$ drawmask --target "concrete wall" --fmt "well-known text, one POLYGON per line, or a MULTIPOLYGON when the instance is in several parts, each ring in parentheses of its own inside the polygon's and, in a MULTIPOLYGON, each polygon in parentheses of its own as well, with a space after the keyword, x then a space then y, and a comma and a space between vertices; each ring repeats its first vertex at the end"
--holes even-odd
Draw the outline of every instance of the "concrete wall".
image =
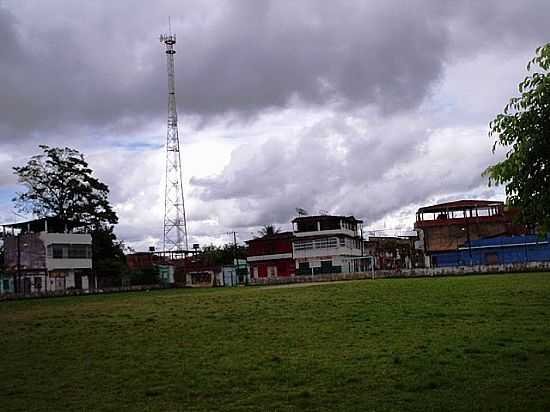
POLYGON ((428 251, 432 252, 454 250, 465 243, 468 239, 473 240, 499 235, 506 232, 507 227, 504 222, 486 222, 478 223, 470 221, 466 230, 466 223, 463 225, 445 225, 430 227, 426 227, 422 228, 424 232, 425 246, 428 251))
MULTIPOLYGON (((31 233, 26 234, 21 234, 19 242, 19 252, 21 268, 42 269, 46 269, 46 249, 41 239, 39 234, 31 233)), ((9 268, 16 268, 17 266, 18 255, 17 236, 7 236, 4 242, 5 248, 5 265, 9 268)))
MULTIPOLYGON (((47 247, 52 244, 74 244, 91 245, 92 239, 90 234, 56 233, 50 233, 43 232, 39 233, 29 233, 20 235, 19 246, 21 269, 48 269, 48 271, 62 269, 91 269, 92 265, 92 259, 54 259, 47 256, 47 247)), ((6 257, 5 260, 6 267, 14 269, 17 265, 18 249, 16 236, 8 236, 5 240, 6 257)))
MULTIPOLYGON (((49 233, 43 232, 39 234, 45 248, 52 244, 67 244, 88 245, 92 245, 92 238, 90 234, 58 233, 49 233)), ((92 269, 92 259, 82 258, 66 258, 60 259, 58 258, 46 257, 46 264, 49 271, 61 269, 92 269)))
MULTIPOLYGON (((405 269, 394 271, 377 270, 374 274, 374 279, 385 278, 428 277, 441 276, 456 276, 474 274, 505 273, 530 272, 543 272, 550 271, 550 262, 531 262, 527 263, 522 263, 502 265, 489 265, 465 266, 442 268, 431 268, 405 269)), ((347 273, 325 274, 306 276, 298 276, 286 278, 269 278, 251 279, 250 285, 259 285, 282 284, 320 282, 346 280, 373 279, 373 273, 362 272, 360 273, 347 273)))
POLYGON ((93 294, 116 293, 120 293, 136 291, 145 291, 171 288, 174 286, 168 286, 155 284, 153 285, 140 285, 120 287, 104 288, 86 291, 84 290, 73 289, 69 290, 60 290, 34 293, 27 295, 17 295, 13 293, 0 294, 0 301, 25 299, 40 298, 64 296, 75 296, 93 294))

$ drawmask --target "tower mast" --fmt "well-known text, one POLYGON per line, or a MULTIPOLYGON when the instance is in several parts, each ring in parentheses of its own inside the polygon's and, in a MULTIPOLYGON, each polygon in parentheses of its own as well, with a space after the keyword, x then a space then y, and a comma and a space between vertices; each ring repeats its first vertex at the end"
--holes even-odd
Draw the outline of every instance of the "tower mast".
POLYGON ((166 174, 165 197, 164 229, 163 238, 163 252, 182 252, 188 250, 188 243, 185 208, 184 203, 181 160, 178 134, 176 100, 175 95, 175 75, 174 64, 176 36, 171 33, 171 26, 168 35, 165 34, 160 36, 160 42, 164 44, 166 48, 168 83, 168 116, 166 150, 166 174))

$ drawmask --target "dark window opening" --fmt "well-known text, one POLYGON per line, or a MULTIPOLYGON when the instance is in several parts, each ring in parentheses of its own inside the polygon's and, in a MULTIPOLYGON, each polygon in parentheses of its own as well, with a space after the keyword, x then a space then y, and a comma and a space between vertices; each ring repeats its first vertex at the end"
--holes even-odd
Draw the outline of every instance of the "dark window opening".
POLYGON ((56 244, 52 245, 52 257, 55 259, 59 259, 64 258, 64 249, 68 246, 60 244, 59 244, 56 244))
POLYGON ((315 221, 311 221, 313 222, 302 222, 298 223, 298 232, 302 232, 317 231, 317 222, 315 221))
POLYGON ((42 288, 42 278, 40 277, 34 277, 34 286, 35 290, 36 290, 40 291, 42 288))
POLYGON ((340 221, 338 220, 324 220, 320 221, 320 226, 321 230, 335 230, 340 229, 340 221))

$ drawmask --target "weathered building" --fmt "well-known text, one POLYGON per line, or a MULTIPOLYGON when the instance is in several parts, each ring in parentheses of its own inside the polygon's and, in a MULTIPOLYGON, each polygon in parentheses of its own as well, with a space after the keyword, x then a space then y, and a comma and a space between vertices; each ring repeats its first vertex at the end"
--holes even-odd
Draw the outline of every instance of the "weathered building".
POLYGON ((246 242, 248 246, 247 261, 250 267, 250 273, 253 278, 276 277, 286 277, 295 275, 295 262, 293 256, 293 249, 292 244, 294 237, 292 232, 283 232, 281 233, 270 234, 262 237, 249 240, 246 242))
POLYGON ((415 249, 416 236, 370 236, 364 243, 365 254, 373 257, 375 265, 375 269, 380 270, 389 270, 410 269, 424 266, 424 257, 422 251, 415 249))
POLYGON ((176 285, 195 288, 200 287, 229 287, 247 283, 248 279, 248 268, 245 259, 235 259, 231 262, 223 263, 213 261, 203 254, 199 253, 184 259, 172 261, 175 266, 174 278, 176 285))
POLYGON ((296 262, 296 274, 346 273, 362 271, 366 270, 367 261, 364 257, 363 243, 361 235, 362 229, 362 221, 352 216, 342 216, 321 215, 317 216, 299 216, 292 221, 294 230, 293 255, 296 262))
POLYGON ((129 270, 142 270, 153 269, 155 266, 163 263, 164 259, 153 252, 135 252, 126 255, 127 263, 129 270))
POLYGON ((550 236, 541 238, 536 235, 517 235, 515 236, 500 236, 467 242, 454 251, 438 252, 433 253, 434 266, 441 267, 461 266, 484 265, 502 265, 519 263, 546 262, 550 261, 550 236))
POLYGON ((69 227, 64 223, 54 218, 45 218, 31 221, 3 226, 5 255, 4 269, 13 279, 13 289, 15 293, 27 294, 34 293, 59 291, 70 289, 88 290, 95 287, 95 281, 92 271, 92 239, 90 234, 81 232, 75 227, 69 227))
POLYGON ((417 211, 415 226, 422 241, 419 247, 423 249, 429 260, 428 264, 436 264, 431 257, 438 252, 455 251, 467 242, 480 239, 491 237, 524 233, 524 228, 513 223, 513 211, 509 211, 501 201, 474 200, 461 200, 421 208, 417 211))

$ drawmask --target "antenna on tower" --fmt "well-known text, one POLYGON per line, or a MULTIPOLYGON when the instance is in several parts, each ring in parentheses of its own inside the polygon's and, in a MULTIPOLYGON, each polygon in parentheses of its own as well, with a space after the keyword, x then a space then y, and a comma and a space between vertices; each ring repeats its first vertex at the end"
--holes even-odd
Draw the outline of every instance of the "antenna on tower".
POLYGON ((177 116, 175 92, 175 66, 174 64, 176 37, 171 31, 171 22, 169 16, 169 34, 160 35, 160 42, 164 44, 166 48, 168 83, 168 117, 167 126, 166 159, 165 204, 163 241, 163 252, 182 252, 188 250, 188 240, 183 192, 182 171, 180 149, 178 133, 177 116))

